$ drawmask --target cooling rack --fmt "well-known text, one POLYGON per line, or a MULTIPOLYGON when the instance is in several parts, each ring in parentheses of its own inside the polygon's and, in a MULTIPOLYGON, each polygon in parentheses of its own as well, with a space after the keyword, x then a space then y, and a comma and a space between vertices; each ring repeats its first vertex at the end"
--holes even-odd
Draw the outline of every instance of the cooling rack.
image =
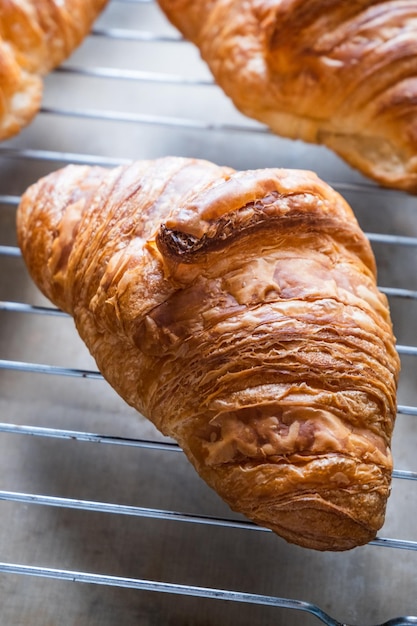
MULTIPOLYGON (((416 363, 417 297, 417 208, 415 198, 378 188, 323 149, 273 137, 264 127, 239 115, 214 83, 196 51, 168 24, 152 0, 112 0, 85 42, 64 65, 47 77, 42 111, 33 123, 17 137, 0 145, 0 479, 0 588, 2 624, 127 625, 266 625, 305 626, 323 623, 329 626, 379 624, 401 615, 417 615, 416 441, 417 429, 416 363), (322 554, 288 545, 269 532, 232 513, 196 476, 179 448, 129 408, 107 386, 75 332, 71 320, 41 297, 27 276, 15 241, 14 216, 21 192, 37 178, 68 163, 97 164, 110 167, 138 158, 154 158, 170 154, 206 158, 238 168, 281 166, 313 169, 347 198, 372 243, 378 264, 380 289, 389 297, 402 365, 394 446, 395 471, 386 524, 372 544, 344 554, 322 554)), ((394 619, 391 624, 417 623, 411 619, 394 619)))

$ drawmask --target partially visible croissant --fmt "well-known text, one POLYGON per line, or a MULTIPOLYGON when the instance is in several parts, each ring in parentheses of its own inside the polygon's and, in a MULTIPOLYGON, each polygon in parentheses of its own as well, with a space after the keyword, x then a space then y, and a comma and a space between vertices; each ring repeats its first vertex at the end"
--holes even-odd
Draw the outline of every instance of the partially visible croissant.
POLYGON ((19 244, 32 277, 46 296, 74 317, 76 326, 106 379, 128 403, 148 417, 163 433, 176 439, 203 479, 235 509, 293 543, 321 550, 344 550, 370 541, 383 523, 392 470, 390 442, 396 411, 396 388, 399 365, 386 298, 376 289, 374 256, 346 201, 311 172, 271 169, 238 172, 201 160, 169 158, 140 162, 112 170, 85 166, 69 166, 38 181, 23 194, 17 218, 19 244))
POLYGON ((43 88, 43 76, 66 59, 82 41, 90 30, 93 22, 109 0, 6 0, 1 2, 0 11, 0 141, 16 134, 29 123, 39 110, 43 88))
POLYGON ((170 20, 188 39, 196 44, 218 83, 241 112, 266 124, 278 135, 324 144, 336 152, 351 165, 383 185, 417 193, 417 0, 244 0, 157 0, 170 20))

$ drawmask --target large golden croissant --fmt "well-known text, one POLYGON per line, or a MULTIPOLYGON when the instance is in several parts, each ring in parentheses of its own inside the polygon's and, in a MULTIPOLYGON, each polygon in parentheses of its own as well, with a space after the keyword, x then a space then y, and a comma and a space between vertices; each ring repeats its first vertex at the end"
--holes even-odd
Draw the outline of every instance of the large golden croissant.
POLYGON ((342 550, 370 541, 383 523, 392 470, 390 442, 396 410, 396 388, 399 365, 386 298, 376 288, 374 259, 369 243, 344 199, 311 172, 271 169, 238 172, 201 160, 166 158, 108 170, 99 167, 69 166, 38 181, 23 194, 17 218, 19 244, 31 275, 46 297, 73 316, 76 326, 106 379, 128 403, 148 417, 163 433, 176 439, 204 480, 236 510, 292 542, 315 549, 342 550))
POLYGON ((354 167, 383 184, 417 193, 417 0, 245 0, 158 0, 166 15, 185 37, 196 44, 218 83, 240 111, 266 124, 279 135, 327 145, 354 167))
POLYGON ((43 83, 42 77, 68 57, 73 50, 78 46, 90 30, 93 22, 108 0, 9 0, 1 1, 0 12, 0 141, 17 133, 30 122, 39 109, 42 97, 43 83))

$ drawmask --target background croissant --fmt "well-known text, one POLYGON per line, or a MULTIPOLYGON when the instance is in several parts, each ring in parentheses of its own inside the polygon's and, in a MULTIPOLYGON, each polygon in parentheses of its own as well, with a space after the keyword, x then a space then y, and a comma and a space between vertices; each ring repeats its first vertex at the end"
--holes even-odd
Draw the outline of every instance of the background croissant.
POLYGON ((196 44, 218 83, 241 112, 266 124, 279 135, 326 145, 364 174, 384 185, 417 193, 417 2, 413 0, 353 0, 344 2, 339 0, 271 0, 157 0, 166 15, 185 37, 196 44))
POLYGON ((42 77, 68 57, 89 32, 93 22, 109 0, 63 0, 59 1, 43 0, 7 0, 0 3, 0 141, 17 133, 30 122, 39 109, 42 97, 43 83, 42 77))
POLYGON ((392 470, 390 442, 396 410, 396 388, 399 365, 386 298, 376 288, 374 259, 369 243, 344 199, 310 172, 273 169, 237 172, 202 160, 167 158, 136 163, 111 170, 86 166, 69 166, 40 180, 23 194, 17 217, 19 243, 31 275, 45 295, 70 314, 105 378, 128 403, 148 417, 163 433, 177 440, 203 479, 235 509, 293 543, 321 550, 343 550, 370 541, 383 523, 392 470))

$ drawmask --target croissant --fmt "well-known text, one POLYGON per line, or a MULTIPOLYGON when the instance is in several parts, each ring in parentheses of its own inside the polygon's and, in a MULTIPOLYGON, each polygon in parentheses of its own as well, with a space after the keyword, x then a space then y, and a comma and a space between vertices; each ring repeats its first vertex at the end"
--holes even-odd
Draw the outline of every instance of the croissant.
POLYGON ((0 140, 4 140, 16 134, 33 119, 40 107, 43 88, 43 76, 67 58, 82 41, 90 30, 93 22, 109 0, 62 0, 58 1, 44 0, 7 0, 1 2, 0 13, 0 140))
POLYGON ((348 2, 337 0, 195 0, 158 0, 161 9, 186 38, 197 45, 215 80, 242 113, 267 125, 278 135, 313 143, 324 144, 352 166, 382 185, 417 193, 417 2, 413 0, 352 0, 348 2))
POLYGON ((372 540, 383 522, 392 473, 390 442, 396 411, 396 392, 399 364, 386 297, 376 288, 374 256, 368 241, 344 199, 312 172, 278 169, 238 171, 202 160, 169 157, 108 169, 92 166, 70 165, 39 180, 23 194, 17 216, 18 239, 25 262, 36 284, 51 301, 74 317, 77 329, 105 378, 124 400, 152 421, 162 433, 176 439, 202 478, 235 510, 297 545, 320 550, 345 550, 372 540))

